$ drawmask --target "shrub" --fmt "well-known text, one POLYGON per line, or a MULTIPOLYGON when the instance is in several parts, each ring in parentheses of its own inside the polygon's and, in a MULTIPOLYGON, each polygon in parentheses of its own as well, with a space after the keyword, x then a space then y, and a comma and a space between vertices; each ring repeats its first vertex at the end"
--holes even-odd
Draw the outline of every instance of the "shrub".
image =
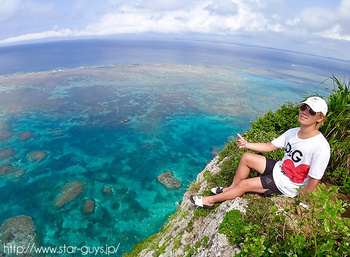
POLYGON ((210 209, 200 208, 196 208, 196 210, 194 212, 194 219, 197 220, 201 217, 205 217, 209 215, 211 212, 211 210, 210 209))
POLYGON ((336 77, 332 76, 331 78, 334 83, 334 88, 328 98, 328 112, 325 124, 320 130, 329 142, 331 147, 331 158, 325 174, 327 179, 331 182, 340 186, 344 193, 350 193, 349 185, 350 153, 350 99, 349 82, 347 85, 345 82, 341 83, 336 77))
POLYGON ((350 219, 340 217, 345 205, 341 200, 335 198, 337 191, 337 187, 332 187, 328 189, 322 184, 308 196, 308 202, 311 207, 309 211, 303 211, 299 218, 295 216, 295 205, 291 204, 282 210, 273 205, 270 198, 265 198, 255 199, 249 203, 246 214, 242 215, 238 210, 234 210, 227 213, 219 227, 219 232, 225 234, 231 244, 244 244, 239 255, 240 256, 346 256, 350 251, 350 245, 349 241, 350 233, 350 219), (291 220, 295 222, 295 227, 289 225, 291 220))
POLYGON ((341 218, 340 214, 345 212, 345 205, 341 200, 336 198, 338 193, 338 187, 332 186, 334 187, 327 188, 325 184, 320 184, 317 191, 315 190, 309 194, 307 201, 311 209, 303 212, 307 214, 305 219, 298 223, 300 227, 310 226, 308 227, 312 228, 303 234, 309 239, 309 246, 317 255, 322 256, 326 255, 331 256, 343 256, 350 253, 350 218, 341 218))
POLYGON ((218 232, 226 235, 227 238, 230 244, 238 244, 242 242, 243 242, 243 236, 244 232, 243 230, 244 226, 242 222, 242 215, 240 211, 238 210, 234 210, 227 212, 221 224, 220 224, 218 232))
POLYGON ((262 117, 258 117, 256 122, 251 122, 253 129, 267 132, 273 131, 277 133, 277 134, 281 134, 290 128, 298 126, 298 112, 299 106, 290 102, 285 103, 287 104, 282 105, 279 109, 274 112, 270 111, 262 117))

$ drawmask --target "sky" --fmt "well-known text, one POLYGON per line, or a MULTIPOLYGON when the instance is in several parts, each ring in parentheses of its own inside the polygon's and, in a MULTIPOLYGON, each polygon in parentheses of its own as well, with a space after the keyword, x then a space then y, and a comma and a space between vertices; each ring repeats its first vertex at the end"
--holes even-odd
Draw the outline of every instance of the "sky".
POLYGON ((0 46, 41 41, 83 38, 112 37, 148 37, 205 40, 253 45, 283 49, 313 54, 346 60, 350 60, 350 0, 0 0, 0 46))

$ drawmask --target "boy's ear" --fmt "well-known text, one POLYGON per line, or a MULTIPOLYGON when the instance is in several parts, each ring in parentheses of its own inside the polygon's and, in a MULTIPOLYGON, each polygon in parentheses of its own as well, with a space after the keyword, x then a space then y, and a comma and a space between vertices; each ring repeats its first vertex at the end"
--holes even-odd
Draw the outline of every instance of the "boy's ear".
POLYGON ((317 121, 318 123, 323 121, 325 118, 325 116, 324 115, 320 115, 320 117, 317 121))

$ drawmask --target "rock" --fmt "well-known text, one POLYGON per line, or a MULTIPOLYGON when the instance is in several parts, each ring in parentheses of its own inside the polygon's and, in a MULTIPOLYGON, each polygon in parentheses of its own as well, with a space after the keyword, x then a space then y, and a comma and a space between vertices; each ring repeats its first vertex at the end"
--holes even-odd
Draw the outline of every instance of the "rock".
POLYGON ((30 216, 20 215, 8 219, 4 221, 0 228, 0 251, 4 257, 17 256, 24 256, 29 257, 34 255, 30 253, 25 253, 17 255, 16 250, 20 253, 20 251, 25 250, 28 246, 31 247, 32 245, 39 246, 39 242, 37 237, 33 220, 30 216))
POLYGON ((172 170, 167 170, 166 172, 161 174, 157 177, 158 181, 169 189, 176 189, 181 187, 182 186, 181 182, 174 177, 171 171, 172 170))
POLYGON ((14 178, 18 178, 24 175, 25 174, 25 170, 16 168, 14 167, 10 164, 6 164, 1 166, 0 167, 0 177, 3 176, 10 175, 14 178))
POLYGON ((234 136, 230 135, 232 136, 230 136, 226 139, 230 142, 233 141, 233 142, 237 140, 238 139, 240 139, 238 137, 234 136))
POLYGON ((30 161, 36 162, 40 162, 44 160, 46 158, 47 154, 45 151, 39 150, 37 151, 33 151, 28 154, 27 157, 30 161))
POLYGON ((82 211, 83 214, 89 214, 94 213, 96 204, 95 203, 94 199, 86 199, 83 204, 82 211))
POLYGON ((0 141, 1 141, 11 138, 13 135, 14 134, 11 128, 12 127, 7 124, 6 125, 6 121, 0 121, 0 141))
POLYGON ((35 134, 31 131, 24 131, 20 133, 19 136, 19 141, 23 142, 28 140, 32 138, 34 135, 35 134))
POLYGON ((216 156, 219 155, 222 150, 222 148, 214 147, 213 146, 211 153, 214 158, 216 156))
POLYGON ((111 188, 107 186, 106 185, 103 189, 103 193, 109 195, 113 194, 113 192, 112 188, 111 188))
POLYGON ((15 154, 15 150, 12 148, 8 148, 6 149, 0 150, 0 160, 4 160, 14 156, 15 154))
POLYGON ((12 177, 15 178, 19 178, 21 177, 25 174, 25 170, 23 169, 19 169, 15 168, 15 169, 11 174, 12 177))
POLYGON ((62 187, 60 196, 57 199, 54 204, 57 208, 60 208, 77 198, 80 194, 84 191, 85 187, 84 183, 80 181, 75 181, 68 183, 62 187))
POLYGON ((11 173, 12 171, 13 173, 14 168, 13 166, 9 164, 4 164, 6 165, 1 165, 0 168, 0 176, 4 176, 11 173))
POLYGON ((1 141, 11 138, 13 136, 13 132, 5 131, 0 131, 0 141, 1 141))

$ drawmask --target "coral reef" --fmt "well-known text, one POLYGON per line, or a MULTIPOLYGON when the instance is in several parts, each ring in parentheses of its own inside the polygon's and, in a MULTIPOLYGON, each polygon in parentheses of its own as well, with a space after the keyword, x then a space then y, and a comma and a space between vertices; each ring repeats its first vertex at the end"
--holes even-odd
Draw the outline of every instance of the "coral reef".
POLYGON ((176 189, 181 187, 182 185, 180 181, 174 177, 171 170, 167 170, 166 172, 161 174, 157 177, 158 181, 169 189, 176 189))
MULTIPOLYGON (((38 238, 36 234, 35 226, 32 218, 24 215, 12 217, 4 221, 0 228, 0 248, 1 256, 5 257, 16 256, 21 256, 30 257, 34 255, 29 252, 24 253, 24 250, 34 245, 39 247, 39 242, 38 238), (20 251, 23 250, 23 253, 17 253, 16 250, 20 251)), ((36 253, 35 253, 35 256, 42 256, 36 253)))
POLYGON ((9 164, 4 164, 6 165, 1 165, 0 168, 0 176, 4 176, 11 173, 12 172, 14 168, 13 166, 9 164))
POLYGON ((40 162, 44 160, 47 156, 47 153, 46 152, 41 150, 36 150, 38 151, 33 151, 28 154, 27 157, 30 161, 36 162, 40 162))
POLYGON ((109 195, 113 194, 113 192, 112 188, 111 188, 107 186, 106 185, 103 189, 103 193, 109 195))
POLYGON ((57 198, 54 204, 57 208, 60 208, 72 201, 74 200, 84 191, 85 187, 84 183, 80 181, 74 181, 66 184, 62 187, 60 196, 57 198))
POLYGON ((18 178, 24 175, 25 174, 25 170, 21 169, 19 169, 10 164, 0 165, 0 177, 3 176, 9 175, 13 177, 14 178, 18 178))
POLYGON ((19 139, 19 141, 23 142, 27 141, 32 138, 33 138, 34 134, 32 131, 24 131, 20 133, 18 137, 19 139))
POLYGON ((12 148, 8 148, 6 149, 0 150, 0 160, 4 160, 12 157, 15 155, 15 150, 12 148))
POLYGON ((12 137, 14 133, 13 132, 5 122, 0 120, 0 141, 3 141, 12 137))
POLYGON ((82 209, 82 213, 85 214, 90 214, 94 213, 96 205, 96 204, 94 199, 85 199, 83 203, 82 209))

